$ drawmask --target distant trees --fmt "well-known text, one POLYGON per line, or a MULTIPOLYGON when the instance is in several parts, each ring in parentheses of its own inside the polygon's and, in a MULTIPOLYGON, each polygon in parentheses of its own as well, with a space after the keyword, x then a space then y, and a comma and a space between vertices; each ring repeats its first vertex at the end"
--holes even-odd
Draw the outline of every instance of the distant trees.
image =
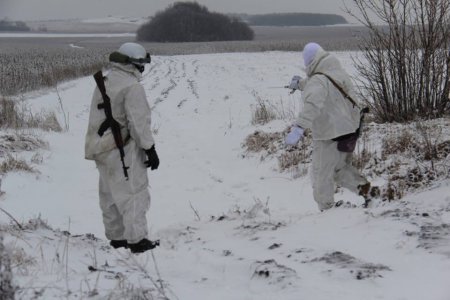
POLYGON ((280 13, 278 14, 250 15, 246 18, 250 25, 259 26, 316 26, 327 25, 346 24, 348 23, 345 18, 339 15, 331 14, 298 13, 280 13))
POLYGON ((30 29, 26 24, 25 22, 19 21, 9 21, 5 19, 1 20, 0 21, 0 31, 30 31, 30 29))
POLYGON ((165 10, 156 14, 149 22, 141 26, 137 32, 137 39, 140 41, 163 42, 192 42, 215 41, 246 40, 251 40, 255 37, 252 29, 245 23, 236 18, 231 18, 225 15, 217 13, 209 12, 207 8, 195 2, 177 2, 169 7, 165 10))

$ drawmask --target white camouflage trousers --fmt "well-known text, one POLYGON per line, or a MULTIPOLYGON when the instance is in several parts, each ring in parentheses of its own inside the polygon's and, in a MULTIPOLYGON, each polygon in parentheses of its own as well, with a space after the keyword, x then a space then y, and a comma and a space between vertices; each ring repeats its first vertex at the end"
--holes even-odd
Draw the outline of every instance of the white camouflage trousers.
POLYGON ((119 150, 117 149, 101 154, 96 157, 96 164, 100 174, 99 185, 99 190, 100 206, 102 211, 106 237, 110 240, 127 240, 128 243, 136 243, 147 237, 148 233, 146 214, 150 206, 150 195, 148 189, 148 179, 147 170, 144 164, 145 157, 145 153, 142 149, 138 148, 133 140, 130 140, 124 148, 125 154, 125 165, 130 168, 128 170, 129 179, 126 181, 122 167, 119 150))
POLYGON ((312 168, 311 178, 312 182, 314 199, 317 203, 320 210, 325 210, 331 208, 334 204, 334 198, 335 186, 336 184, 342 187, 344 187, 355 193, 359 194, 358 186, 366 184, 368 181, 362 176, 358 170, 351 165, 352 157, 352 153, 347 153, 338 151, 337 146, 337 142, 330 140, 313 141, 312 168))

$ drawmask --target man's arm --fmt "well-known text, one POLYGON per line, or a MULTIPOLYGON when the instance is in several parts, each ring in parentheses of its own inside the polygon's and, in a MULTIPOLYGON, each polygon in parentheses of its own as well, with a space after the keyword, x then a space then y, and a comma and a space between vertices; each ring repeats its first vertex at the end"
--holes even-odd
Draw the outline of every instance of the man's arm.
POLYGON ((129 87, 125 97, 125 101, 124 105, 131 137, 135 140, 138 146, 143 149, 150 149, 155 144, 152 133, 151 126, 151 110, 147 100, 144 88, 139 83, 129 87))

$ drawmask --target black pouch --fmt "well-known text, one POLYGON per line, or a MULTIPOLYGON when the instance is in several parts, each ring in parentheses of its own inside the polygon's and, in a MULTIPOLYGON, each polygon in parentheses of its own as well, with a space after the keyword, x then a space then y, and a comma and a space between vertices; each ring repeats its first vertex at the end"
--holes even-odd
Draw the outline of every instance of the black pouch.
POLYGON ((333 141, 337 141, 337 149, 341 152, 352 153, 354 150, 356 146, 357 141, 359 137, 359 127, 356 132, 337 137, 333 139, 333 141))

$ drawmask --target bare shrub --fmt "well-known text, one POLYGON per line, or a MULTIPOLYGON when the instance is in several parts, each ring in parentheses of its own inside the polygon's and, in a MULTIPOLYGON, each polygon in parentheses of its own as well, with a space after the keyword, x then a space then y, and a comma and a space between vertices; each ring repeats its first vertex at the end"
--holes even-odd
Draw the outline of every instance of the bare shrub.
POLYGON ((363 52, 363 59, 355 59, 356 66, 360 76, 361 92, 378 120, 385 122, 404 122, 413 120, 419 117, 429 119, 443 116, 450 113, 450 101, 448 97, 450 87, 449 83, 450 75, 450 25, 450 0, 412 0, 408 1, 386 0, 352 0, 356 7, 356 14, 348 8, 348 13, 360 21, 370 32, 362 38, 360 48, 363 52), (378 26, 380 20, 388 26, 378 26))

